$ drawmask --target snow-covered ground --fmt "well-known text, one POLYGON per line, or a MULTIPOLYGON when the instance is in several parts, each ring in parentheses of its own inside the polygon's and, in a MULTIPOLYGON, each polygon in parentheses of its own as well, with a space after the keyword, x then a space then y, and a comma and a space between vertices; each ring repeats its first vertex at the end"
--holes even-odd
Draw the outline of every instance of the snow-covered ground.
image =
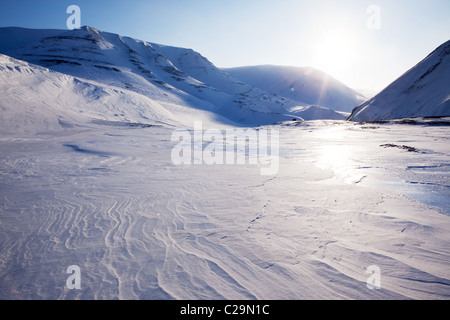
POLYGON ((104 121, 66 126, 32 134, 2 133, 0 142, 0 299, 353 299, 448 299, 450 295, 450 147, 449 127, 432 125, 378 124, 363 125, 341 121, 315 121, 260 128, 280 130, 280 163, 278 172, 272 176, 262 176, 258 165, 174 165, 171 158, 173 127, 141 127, 104 121), (80 266, 81 289, 69 290, 67 268, 72 265, 80 266), (366 284, 369 266, 379 266, 381 290, 370 290, 366 284))

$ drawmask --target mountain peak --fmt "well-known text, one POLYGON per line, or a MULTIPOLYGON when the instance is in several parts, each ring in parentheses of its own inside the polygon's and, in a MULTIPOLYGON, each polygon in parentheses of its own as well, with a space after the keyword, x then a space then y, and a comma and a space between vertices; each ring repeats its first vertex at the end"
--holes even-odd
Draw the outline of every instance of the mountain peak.
POLYGON ((105 45, 108 47, 107 42, 102 35, 102 33, 98 30, 92 27, 88 26, 84 26, 79 29, 69 30, 63 33, 60 37, 68 37, 68 38, 72 37, 76 38, 77 37, 86 39, 91 40, 97 43, 105 45))
POLYGON ((85 30, 89 32, 96 33, 98 34, 99 32, 99 30, 93 27, 86 25, 87 26, 83 26, 79 29, 84 30, 85 30))

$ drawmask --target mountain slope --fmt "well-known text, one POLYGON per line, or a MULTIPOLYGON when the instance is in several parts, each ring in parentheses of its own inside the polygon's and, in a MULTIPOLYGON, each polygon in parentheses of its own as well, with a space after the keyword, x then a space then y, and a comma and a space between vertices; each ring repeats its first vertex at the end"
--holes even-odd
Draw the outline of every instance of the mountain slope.
POLYGON ((262 125, 290 119, 299 116, 289 111, 290 108, 297 106, 296 102, 271 96, 262 90, 256 89, 233 78, 217 68, 199 54, 190 49, 178 48, 154 44, 106 32, 102 32, 90 27, 85 27, 75 30, 53 30, 31 31, 20 28, 0 28, 0 40, 2 53, 43 67, 79 78, 96 81, 103 84, 133 91, 156 100, 162 100, 168 103, 216 113, 232 121, 247 125, 262 125), (7 39, 25 36, 30 42, 24 41, 12 42, 7 39))
POLYGON ((355 109, 349 119, 353 121, 369 121, 386 120, 413 117, 423 117, 450 116, 450 40, 439 47, 414 67, 408 71, 384 90, 374 97, 355 109))
POLYGON ((147 97, 128 90, 106 86, 90 81, 85 81, 0 54, 0 90, 2 98, 0 102, 0 133, 33 133, 86 124, 93 121, 113 121, 119 124, 174 125, 178 123, 175 116, 159 103, 147 97))
POLYGON ((284 66, 262 65, 264 66, 254 66, 222 69, 233 77, 263 90, 274 93, 282 97, 293 100, 302 105, 316 105, 329 108, 337 111, 350 112, 357 106, 366 100, 365 97, 324 73, 318 70, 311 68, 292 67, 284 66))

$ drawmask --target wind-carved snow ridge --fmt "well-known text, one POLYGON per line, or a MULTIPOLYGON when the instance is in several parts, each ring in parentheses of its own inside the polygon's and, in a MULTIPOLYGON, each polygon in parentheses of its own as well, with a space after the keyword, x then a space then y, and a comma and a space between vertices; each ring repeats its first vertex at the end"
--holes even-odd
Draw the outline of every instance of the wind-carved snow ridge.
POLYGON ((446 127, 429 126, 425 135, 422 127, 393 124, 371 127, 342 122, 327 123, 314 121, 297 126, 276 127, 280 130, 280 169, 274 177, 261 176, 258 167, 247 165, 173 165, 169 156, 175 144, 169 142, 173 130, 166 127, 134 128, 99 124, 80 131, 78 127, 60 129, 58 134, 40 132, 36 135, 3 136, 1 140, 0 178, 4 187, 1 192, 0 297, 5 299, 447 299, 450 295, 450 242, 448 200, 450 195, 449 156, 446 127), (378 265, 381 273, 381 290, 370 290, 366 285, 368 266, 378 265), (68 265, 80 267, 81 289, 69 289, 66 285, 68 265), (385 144, 403 145, 405 135, 409 140, 407 144, 427 153, 380 147, 385 144))

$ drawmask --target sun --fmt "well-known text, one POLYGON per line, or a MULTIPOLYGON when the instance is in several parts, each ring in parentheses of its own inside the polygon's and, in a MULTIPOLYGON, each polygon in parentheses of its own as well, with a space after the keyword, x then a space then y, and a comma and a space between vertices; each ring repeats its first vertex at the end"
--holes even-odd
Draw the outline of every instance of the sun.
POLYGON ((317 68, 342 81, 350 78, 355 66, 356 59, 358 58, 357 41, 356 36, 351 32, 347 30, 332 30, 327 32, 323 32, 316 42, 314 46, 313 67, 317 68))

